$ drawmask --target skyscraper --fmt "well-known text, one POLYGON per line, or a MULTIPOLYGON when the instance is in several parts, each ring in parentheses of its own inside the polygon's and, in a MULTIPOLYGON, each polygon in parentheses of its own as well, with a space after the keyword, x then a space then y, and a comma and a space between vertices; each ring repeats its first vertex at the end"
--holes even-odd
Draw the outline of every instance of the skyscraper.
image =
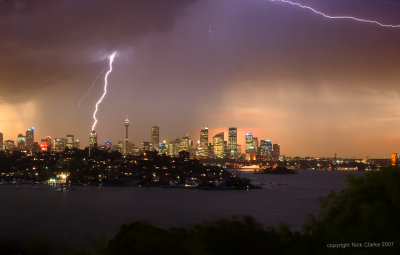
POLYGON ((252 133, 247 133, 245 138, 246 144, 246 150, 245 148, 246 155, 246 159, 249 160, 253 160, 255 159, 255 155, 256 153, 257 147, 254 147, 255 143, 254 138, 252 133))
POLYGON ((151 150, 154 151, 158 150, 159 144, 159 127, 157 126, 153 126, 151 130, 151 150))
POLYGON ((261 140, 260 143, 260 154, 263 158, 267 160, 271 160, 272 158, 272 153, 273 151, 272 144, 271 140, 261 140))
POLYGON ((66 138, 66 147, 69 149, 71 149, 75 147, 75 142, 74 135, 67 135, 66 138))
POLYGON ((200 131, 200 146, 207 146, 208 144, 208 127, 206 127, 200 131))
POLYGON ((181 139, 180 138, 179 147, 179 152, 184 151, 188 152, 189 153, 190 153, 191 141, 189 137, 190 136, 186 136, 181 139))
POLYGON ((278 159, 279 161, 280 153, 280 145, 278 144, 273 144, 273 160, 277 161, 278 159))
POLYGON ((3 133, 0 132, 0 151, 4 150, 3 149, 3 141, 4 137, 3 139, 3 133))
POLYGON ((230 129, 229 127, 228 138, 228 149, 229 157, 232 159, 236 158, 238 154, 237 152, 238 148, 237 143, 237 128, 233 127, 231 127, 230 129))
POLYGON ((90 132, 89 137, 89 148, 97 148, 97 135, 96 130, 95 132, 94 130, 90 132))
POLYGON ((128 115, 126 115, 126 118, 124 124, 125 122, 126 131, 125 146, 125 154, 128 154, 128 128, 130 124, 130 122, 128 118, 128 115))
POLYGON ((25 136, 22 134, 18 134, 17 141, 17 146, 19 150, 22 150, 26 148, 26 136, 25 136))
POLYGON ((64 138, 55 138, 54 141, 54 150, 57 152, 63 152, 65 150, 66 144, 66 139, 64 138))
POLYGON ((207 158, 209 155, 208 144, 209 146, 208 137, 208 127, 203 128, 205 129, 201 129, 200 134, 200 138, 199 143, 197 147, 197 156, 201 158, 207 158))
POLYGON ((217 134, 213 137, 213 144, 214 154, 216 158, 224 158, 224 132, 221 132, 217 134))
POLYGON ((33 127, 32 127, 26 131, 26 146, 27 150, 31 151, 33 150, 34 138, 34 132, 35 128, 33 127))

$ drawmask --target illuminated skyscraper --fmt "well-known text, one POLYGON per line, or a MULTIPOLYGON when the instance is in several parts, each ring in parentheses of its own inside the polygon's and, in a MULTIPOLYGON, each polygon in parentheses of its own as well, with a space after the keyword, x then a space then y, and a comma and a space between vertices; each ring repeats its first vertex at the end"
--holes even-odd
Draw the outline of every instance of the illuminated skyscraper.
POLYGON ((258 141, 255 139, 254 138, 252 133, 247 133, 245 138, 246 144, 246 151, 245 149, 246 155, 246 159, 249 160, 254 160, 256 156, 257 149, 258 148, 254 146, 256 145, 257 146, 258 141))
POLYGON ((96 131, 91 131, 89 135, 89 148, 97 148, 97 135, 96 131))
POLYGON ((55 138, 54 141, 54 151, 59 152, 63 152, 65 150, 66 144, 66 139, 64 138, 55 138))
POLYGON ((231 127, 230 129, 229 127, 228 138, 228 149, 229 157, 232 159, 236 158, 238 156, 237 149, 238 151, 237 140, 237 128, 233 127, 231 127))
POLYGON ((34 138, 34 132, 35 128, 33 127, 32 127, 26 131, 26 146, 27 150, 31 151, 33 150, 34 138))
POLYGON ((186 136, 181 139, 180 138, 179 148, 179 152, 184 151, 185 151, 190 153, 191 141, 189 137, 190 136, 186 136))
POLYGON ((224 151, 225 153, 224 146, 224 132, 221 132, 217 134, 213 137, 213 144, 214 154, 216 158, 224 158, 224 151))
POLYGON ((208 127, 206 127, 200 131, 200 146, 208 146, 208 127))
POLYGON ((280 145, 278 144, 273 144, 273 160, 277 161, 278 159, 279 161, 280 153, 280 145))
POLYGON ((17 146, 19 150, 22 150, 26 148, 26 137, 22 134, 18 134, 17 141, 17 146))
POLYGON ((4 150, 3 149, 3 133, 0 132, 0 151, 4 150))
POLYGON ((209 152, 208 147, 209 147, 208 136, 208 127, 203 128, 205 129, 201 129, 200 134, 200 138, 199 143, 197 147, 197 153, 196 155, 201 158, 206 158, 209 156, 209 152))
POLYGON ((153 126, 151 130, 151 145, 152 143, 151 147, 152 151, 154 151, 158 150, 159 144, 159 127, 157 126, 153 126))
POLYGON ((66 147, 69 149, 71 149, 75 147, 75 142, 74 135, 67 135, 66 138, 66 147))
POLYGON ((260 156, 261 156, 266 160, 271 160, 272 158, 272 153, 273 151, 272 144, 271 140, 261 140, 260 143, 260 156))

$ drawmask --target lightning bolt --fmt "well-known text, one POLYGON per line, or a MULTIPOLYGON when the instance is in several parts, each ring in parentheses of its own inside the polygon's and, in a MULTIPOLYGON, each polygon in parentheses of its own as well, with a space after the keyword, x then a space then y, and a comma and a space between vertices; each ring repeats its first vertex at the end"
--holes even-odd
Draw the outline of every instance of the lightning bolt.
POLYGON ((373 20, 363 19, 355 17, 349 16, 333 16, 326 14, 311 7, 287 0, 270 0, 268 1, 275 2, 280 2, 288 4, 312 11, 312 12, 325 18, 334 19, 338 19, 349 20, 366 23, 369 23, 377 25, 381 27, 392 28, 400 28, 400 25, 396 25, 384 24, 380 22, 373 20))
POLYGON ((94 87, 97 81, 106 70, 107 68, 106 66, 95 78, 92 84, 92 85, 87 91, 81 98, 78 103, 78 107, 81 108, 81 104, 82 102, 94 87))
POLYGON ((109 74, 111 73, 113 69, 112 65, 116 54, 117 52, 115 51, 108 57, 109 61, 109 69, 106 73, 105 77, 104 78, 104 91, 101 97, 97 102, 95 106, 95 110, 93 114, 93 118, 94 122, 91 130, 94 131, 94 129, 97 123, 96 112, 97 114, 99 104, 101 103, 107 93, 108 79, 109 74))

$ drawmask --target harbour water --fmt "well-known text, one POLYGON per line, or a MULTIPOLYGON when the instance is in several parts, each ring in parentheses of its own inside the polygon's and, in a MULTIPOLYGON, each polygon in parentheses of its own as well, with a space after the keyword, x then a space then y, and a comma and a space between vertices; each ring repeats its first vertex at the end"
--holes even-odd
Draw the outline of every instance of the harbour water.
POLYGON ((121 225, 132 221, 145 220, 160 227, 183 226, 199 223, 205 220, 236 215, 248 215, 252 216, 265 226, 276 226, 280 221, 285 223, 295 230, 299 230, 309 214, 317 214, 319 210, 317 201, 319 197, 325 196, 332 190, 338 191, 346 187, 346 176, 350 174, 360 176, 362 172, 335 172, 303 170, 293 175, 276 175, 254 174, 250 172, 241 173, 242 177, 250 178, 256 184, 260 185, 264 188, 245 191, 239 190, 210 190, 153 188, 76 186, 76 190, 57 192, 51 187, 43 184, 39 185, 0 185, 0 197, 1 237, 16 238, 34 235, 42 235, 52 240, 69 243, 76 242, 87 242, 92 238, 101 235, 110 236, 116 233, 121 225))

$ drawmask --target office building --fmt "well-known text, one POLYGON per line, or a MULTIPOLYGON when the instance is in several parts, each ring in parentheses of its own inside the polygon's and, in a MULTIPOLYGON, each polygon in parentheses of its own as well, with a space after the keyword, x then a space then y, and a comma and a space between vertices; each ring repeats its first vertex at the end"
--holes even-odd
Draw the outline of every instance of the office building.
POLYGON ((271 160, 272 158, 272 153, 273 151, 272 144, 271 140, 261 140, 260 143, 260 151, 259 155, 265 160, 271 160))
POLYGON ((280 145, 278 144, 273 144, 273 159, 274 161, 278 161, 280 156, 280 145))
POLYGON ((180 141, 179 146, 179 152, 184 151, 185 151, 190 153, 191 141, 189 137, 187 136, 183 137, 180 141))
POLYGON ((209 145, 208 138, 208 134, 209 132, 208 127, 203 128, 205 129, 201 129, 200 134, 200 139, 198 143, 196 152, 196 156, 200 158, 205 158, 209 157, 209 151, 208 149, 209 145))
POLYGON ((230 127, 228 133, 228 152, 229 158, 233 159, 238 157, 238 153, 237 134, 237 128, 233 127, 230 127))
POLYGON ((32 127, 26 131, 26 149, 30 151, 33 151, 34 137, 34 132, 35 128, 33 127, 32 127))
POLYGON ((57 152, 63 152, 65 150, 66 146, 67 142, 66 144, 66 139, 64 138, 55 138, 54 141, 54 151, 57 152))
POLYGON ((224 158, 225 151, 224 140, 224 132, 221 132, 217 134, 213 137, 213 146, 214 154, 215 158, 224 158))
POLYGON ((246 160, 254 160, 256 159, 257 149, 258 140, 254 139, 254 137, 252 133, 247 133, 245 138, 246 144, 245 152, 246 154, 246 160))
POLYGON ((70 135, 70 134, 66 136, 66 147, 69 149, 71 149, 75 147, 75 142, 74 135, 70 135))
POLYGON ((159 143, 159 127, 157 126, 153 126, 151 130, 151 143, 152 145, 151 150, 154 151, 158 151, 159 143))
POLYGON ((22 134, 18 134, 17 141, 17 146, 19 150, 23 150, 26 149, 26 136, 25 136, 22 134))
POLYGON ((97 135, 96 131, 91 131, 89 135, 89 148, 97 148, 97 135))

